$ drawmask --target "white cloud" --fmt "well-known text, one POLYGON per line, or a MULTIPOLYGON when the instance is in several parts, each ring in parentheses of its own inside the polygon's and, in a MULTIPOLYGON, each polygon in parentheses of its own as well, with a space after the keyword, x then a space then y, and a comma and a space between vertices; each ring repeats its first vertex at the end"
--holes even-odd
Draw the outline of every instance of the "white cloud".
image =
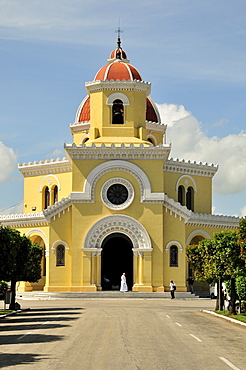
POLYGON ((174 123, 179 120, 188 116, 191 116, 191 113, 187 111, 186 110, 183 105, 168 104, 164 103, 162 104, 157 104, 158 106, 159 112, 161 116, 162 120, 163 123, 167 123, 169 126, 173 126, 174 123))
POLYGON ((241 215, 242 217, 246 217, 246 204, 244 207, 240 208, 241 215))
POLYGON ((211 126, 216 127, 224 127, 225 124, 229 122, 229 120, 225 119, 220 119, 220 120, 216 122, 211 126))
POLYGON ((13 149, 8 147, 4 145, 2 141, 0 141, 0 182, 2 182, 8 179, 8 178, 11 174, 16 168, 17 162, 17 158, 15 153, 13 149))
POLYGON ((215 137, 209 138, 202 130, 202 125, 198 121, 191 113, 187 112, 183 106, 179 106, 164 104, 157 104, 163 122, 168 124, 167 135, 167 141, 172 143, 171 157, 182 159, 187 159, 211 163, 219 164, 219 169, 214 178, 213 184, 215 192, 219 194, 234 194, 243 191, 246 187, 246 133, 243 131, 238 134, 232 134, 221 138, 215 137))
POLYGON ((64 157, 64 151, 60 149, 55 149, 54 151, 46 155, 46 158, 50 159, 53 158, 55 159, 62 156, 64 157))

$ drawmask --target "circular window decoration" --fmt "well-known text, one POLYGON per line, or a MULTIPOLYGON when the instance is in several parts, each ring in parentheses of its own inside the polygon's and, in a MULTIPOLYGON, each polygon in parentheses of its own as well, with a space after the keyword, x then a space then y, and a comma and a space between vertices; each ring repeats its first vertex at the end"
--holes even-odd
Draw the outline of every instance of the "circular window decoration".
POLYGON ((102 188, 101 192, 101 196, 104 203, 108 208, 115 210, 121 210, 126 208, 132 203, 134 196, 134 191, 133 187, 130 182, 122 178, 114 178, 105 182, 102 188))
POLYGON ((110 202, 115 205, 120 205, 124 203, 127 200, 128 196, 128 191, 126 187, 124 185, 120 184, 112 184, 107 191, 107 197, 110 202))

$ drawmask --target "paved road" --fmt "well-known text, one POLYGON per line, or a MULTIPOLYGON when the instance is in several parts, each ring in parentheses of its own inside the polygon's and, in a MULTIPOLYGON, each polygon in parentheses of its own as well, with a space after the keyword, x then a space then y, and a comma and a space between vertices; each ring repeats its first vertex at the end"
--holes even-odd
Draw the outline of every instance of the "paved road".
POLYGON ((127 370, 173 370, 238 369, 242 370, 246 369, 246 355, 245 351, 246 335, 246 328, 201 312, 200 309, 213 309, 215 302, 208 300, 176 300, 112 299, 110 300, 87 300, 21 301, 22 308, 31 307, 31 310, 5 319, 0 321, 1 334, 0 341, 1 346, 0 367, 10 369, 40 369, 127 370))

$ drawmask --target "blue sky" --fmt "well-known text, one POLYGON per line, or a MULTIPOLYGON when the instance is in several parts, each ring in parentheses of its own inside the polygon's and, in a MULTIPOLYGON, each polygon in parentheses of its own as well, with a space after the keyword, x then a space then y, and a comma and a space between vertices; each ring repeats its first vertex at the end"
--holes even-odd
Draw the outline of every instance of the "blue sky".
POLYGON ((246 88, 246 0, 206 0, 156 0, 139 2, 111 0, 79 0, 42 0, 0 0, 0 190, 0 211, 23 200, 23 179, 17 168, 17 163, 60 157, 64 157, 63 144, 72 142, 69 125, 74 122, 76 110, 85 95, 84 82, 92 80, 99 68, 105 65, 111 51, 115 48, 119 18, 122 29, 122 46, 131 62, 139 71, 143 79, 152 83, 152 97, 159 106, 163 122, 168 124, 167 140, 172 142, 172 157, 219 163, 219 170, 214 179, 214 195, 213 204, 215 213, 241 216, 246 214, 246 139, 245 122, 246 88))

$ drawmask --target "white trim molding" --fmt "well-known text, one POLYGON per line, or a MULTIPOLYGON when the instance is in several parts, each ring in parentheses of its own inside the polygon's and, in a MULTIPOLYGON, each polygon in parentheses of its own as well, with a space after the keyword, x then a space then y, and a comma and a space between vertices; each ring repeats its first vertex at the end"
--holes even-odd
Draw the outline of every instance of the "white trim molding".
POLYGON ((139 167, 131 162, 119 160, 110 161, 104 162, 94 168, 89 174, 85 181, 84 186, 83 193, 70 193, 80 198, 88 201, 94 202, 94 197, 95 187, 97 182, 102 176, 108 172, 115 171, 122 171, 127 172, 134 176, 138 182, 140 186, 141 192, 141 202, 156 202, 156 203, 164 201, 164 193, 152 193, 150 182, 147 176, 143 170, 139 167))
POLYGON ((165 248, 165 252, 168 253, 170 246, 174 245, 178 247, 180 252, 182 253, 183 252, 183 248, 180 242, 174 240, 169 242, 168 242, 165 248))
POLYGON ((132 202, 134 198, 134 189, 131 183, 125 179, 121 178, 112 178, 105 182, 101 190, 101 197, 103 202, 109 209, 116 210, 122 210, 127 208, 132 202), (127 199, 121 204, 113 204, 108 198, 107 194, 109 187, 115 184, 119 184, 124 186, 127 190, 127 199))
POLYGON ((49 175, 53 173, 58 173, 71 172, 72 170, 72 166, 68 159, 65 156, 63 159, 57 158, 56 160, 54 159, 42 161, 37 161, 25 163, 18 164, 18 168, 21 173, 25 177, 40 175, 45 175, 45 174, 49 175))
POLYGON ((166 161, 171 150, 171 146, 166 144, 161 143, 154 147, 150 142, 146 141, 147 142, 134 145, 133 143, 128 144, 120 143, 117 144, 113 143, 106 145, 103 143, 97 145, 93 142, 89 147, 89 143, 85 143, 78 146, 75 143, 71 144, 64 144, 64 148, 67 153, 71 158, 77 160, 82 159, 117 160, 135 160, 133 159, 150 160, 154 159, 157 160, 162 160, 166 161))
POLYGON ((164 171, 168 172, 181 173, 185 173, 188 175, 194 175, 208 177, 213 177, 217 171, 218 169, 218 165, 199 162, 193 161, 187 160, 189 161, 183 160, 185 159, 180 160, 177 158, 175 159, 171 158, 167 160, 164 166, 164 171))
POLYGON ((147 134, 146 140, 147 138, 147 140, 149 139, 153 140, 151 142, 155 147, 157 145, 157 141, 154 135, 150 134, 147 134))
POLYGON ((85 86, 87 94, 89 95, 93 92, 97 91, 110 90, 115 90, 119 91, 120 90, 129 90, 140 91, 144 92, 148 95, 150 95, 151 91, 151 84, 152 83, 143 81, 135 80, 134 81, 128 80, 129 81, 123 80, 110 80, 112 81, 104 80, 106 81, 99 80, 95 80, 97 81, 87 82, 86 81, 85 86))
POLYGON ((129 99, 125 94, 118 92, 114 92, 116 93, 113 93, 107 98, 106 105, 110 105, 112 106, 114 101, 117 99, 120 99, 123 103, 124 107, 126 105, 130 105, 129 99))
MULTIPOLYGON (((40 183, 39 192, 41 193, 43 189, 43 184, 46 179, 50 177, 54 178, 55 179, 57 183, 55 185, 59 186, 58 187, 59 192, 61 189, 60 182, 56 175, 50 174, 48 175, 47 175, 42 179, 40 183)), ((51 184, 48 186, 52 185, 52 186, 55 184, 51 184)))
POLYGON ((63 245, 65 248, 66 252, 70 251, 69 250, 69 246, 68 243, 62 240, 59 240, 54 243, 53 244, 51 249, 54 254, 55 251, 57 246, 59 245, 63 245))
MULTIPOLYGON (((178 192, 178 189, 179 185, 183 185, 184 184, 180 184, 180 183, 183 178, 187 178, 192 182, 193 186, 194 192, 197 193, 197 187, 195 182, 193 178, 189 175, 183 175, 179 177, 176 183, 176 192, 178 192)), ((185 185, 186 189, 188 186, 189 185, 185 185)))
POLYGON ((116 233, 120 233, 128 236, 132 243, 133 249, 137 249, 147 251, 152 251, 151 241, 148 233, 144 226, 130 216, 116 214, 114 215, 106 216, 96 222, 89 230, 85 238, 84 243, 82 250, 87 251, 96 248, 102 248, 103 241, 108 235, 116 233))
POLYGON ((211 239, 211 237, 206 231, 199 229, 192 231, 188 236, 186 240, 186 245, 189 245, 194 236, 201 236, 205 238, 203 239, 211 239))
POLYGON ((33 229, 29 231, 25 234, 28 237, 34 236, 31 234, 35 234, 41 237, 43 240, 45 244, 46 249, 49 249, 49 244, 48 239, 44 232, 42 230, 38 229, 33 229))
POLYGON ((82 144, 86 142, 87 140, 84 139, 88 139, 89 141, 89 134, 87 133, 83 135, 82 135, 80 139, 80 144, 82 144))

